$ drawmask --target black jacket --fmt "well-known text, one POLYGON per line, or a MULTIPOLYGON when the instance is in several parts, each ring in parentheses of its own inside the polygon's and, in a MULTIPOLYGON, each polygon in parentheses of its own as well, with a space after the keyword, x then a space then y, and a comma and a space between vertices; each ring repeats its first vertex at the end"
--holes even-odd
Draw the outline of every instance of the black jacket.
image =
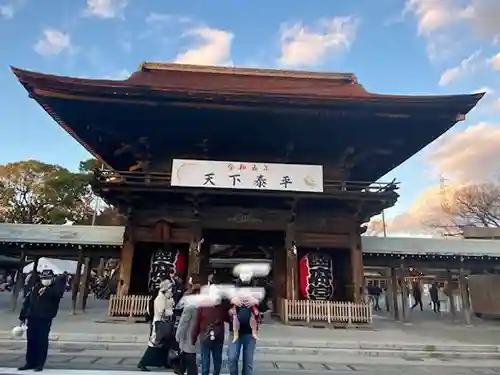
POLYGON ((43 286, 38 283, 34 286, 24 300, 22 308, 18 320, 23 321, 31 319, 37 319, 52 320, 57 314, 59 307, 60 301, 63 295, 64 291, 63 283, 57 278, 53 284, 45 288, 42 294, 38 293, 43 286))

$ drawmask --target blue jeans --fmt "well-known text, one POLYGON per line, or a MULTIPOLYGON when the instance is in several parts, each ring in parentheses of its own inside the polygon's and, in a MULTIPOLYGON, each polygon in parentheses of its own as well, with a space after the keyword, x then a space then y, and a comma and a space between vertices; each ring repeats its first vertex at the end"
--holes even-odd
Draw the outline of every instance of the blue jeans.
POLYGON ((217 343, 208 341, 201 344, 201 375, 209 375, 210 371, 210 357, 212 357, 213 363, 213 375, 220 375, 222 364, 223 342, 217 343))
POLYGON ((236 342, 232 342, 232 337, 228 349, 228 363, 229 371, 230 375, 238 375, 238 365, 241 349, 243 352, 242 375, 252 375, 253 371, 253 363, 256 341, 251 334, 245 334, 240 336, 236 342))

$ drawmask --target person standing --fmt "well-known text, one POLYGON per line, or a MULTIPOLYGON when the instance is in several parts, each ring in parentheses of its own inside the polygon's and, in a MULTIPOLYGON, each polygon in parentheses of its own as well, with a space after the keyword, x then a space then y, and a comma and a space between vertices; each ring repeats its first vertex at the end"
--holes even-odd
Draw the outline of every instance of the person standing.
POLYGON ((438 284, 435 280, 429 290, 429 292, 430 296, 434 313, 438 313, 441 311, 440 300, 440 292, 438 284))
POLYGON ((222 364, 222 356, 225 331, 224 322, 229 322, 229 306, 224 303, 220 303, 214 306, 201 307, 197 309, 196 318, 196 325, 192 332, 192 340, 193 346, 198 340, 201 348, 201 371, 202 375, 208 375, 210 370, 210 357, 213 361, 213 375, 220 375, 222 364))
POLYGON ((172 282, 168 280, 160 282, 159 291, 153 303, 153 313, 150 331, 150 336, 147 348, 137 366, 140 371, 149 371, 148 366, 157 367, 164 367, 167 365, 168 351, 170 347, 170 343, 173 336, 173 329, 174 325, 173 318, 173 313, 174 303, 172 295, 172 282))
POLYGON ((371 282, 370 282, 367 287, 369 295, 370 300, 372 301, 373 309, 377 312, 381 310, 380 305, 380 297, 382 293, 382 292, 381 288, 377 285, 371 282))
POLYGON ((177 274, 176 274, 172 277, 173 289, 173 297, 175 305, 178 305, 179 302, 182 298, 186 290, 186 287, 181 277, 177 274))
POLYGON ((58 312, 60 301, 63 295, 64 291, 63 283, 56 278, 52 270, 43 270, 43 272, 28 292, 21 309, 19 319, 22 324, 27 324, 27 341, 26 360, 24 365, 17 369, 21 371, 26 370, 33 370, 38 373, 43 370, 47 358, 51 325, 58 312))
MULTIPOLYGON (((252 375, 253 371, 253 362, 256 343, 256 334, 258 327, 254 325, 258 320, 258 316, 254 316, 258 313, 258 300, 255 304, 248 303, 250 299, 242 301, 241 297, 232 301, 234 304, 233 310, 234 314, 234 319, 237 323, 238 327, 232 326, 232 339, 228 347, 228 365, 230 375, 238 375, 238 364, 241 351, 243 355, 242 371, 242 375, 252 375), (237 334, 235 330, 237 327, 237 334)), ((241 287, 248 287, 250 283, 241 283, 241 287)))
MULTIPOLYGON (((178 325, 175 338, 179 345, 180 355, 180 361, 178 365, 174 370, 175 374, 182 375, 187 371, 187 375, 197 375, 198 371, 196 359, 196 354, 198 351, 198 346, 195 342, 193 345, 191 337, 197 321, 197 307, 189 305, 183 308, 181 316, 178 325)), ((190 295, 199 294, 200 290, 200 284, 193 284, 187 292, 186 290, 186 295, 190 295)))
POLYGON ((420 285, 418 282, 414 282, 413 285, 412 291, 414 300, 414 304, 412 305, 411 309, 412 311, 415 307, 419 306, 421 311, 423 311, 422 292, 422 290, 420 285))

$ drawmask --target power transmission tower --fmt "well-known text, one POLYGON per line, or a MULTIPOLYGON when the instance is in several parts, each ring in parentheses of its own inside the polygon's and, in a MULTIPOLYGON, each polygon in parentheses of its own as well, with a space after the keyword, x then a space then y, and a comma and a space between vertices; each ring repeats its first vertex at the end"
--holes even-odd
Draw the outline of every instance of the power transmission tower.
MULTIPOLYGON (((448 179, 447 179, 440 173, 440 202, 442 213, 446 215, 450 214, 446 212, 444 207, 448 205, 447 188, 447 183, 448 179)), ((443 230, 443 237, 447 238, 450 237, 454 237, 462 234, 456 230, 456 226, 452 225, 442 225, 438 227, 443 230), (449 230, 452 229, 452 231, 449 230)))

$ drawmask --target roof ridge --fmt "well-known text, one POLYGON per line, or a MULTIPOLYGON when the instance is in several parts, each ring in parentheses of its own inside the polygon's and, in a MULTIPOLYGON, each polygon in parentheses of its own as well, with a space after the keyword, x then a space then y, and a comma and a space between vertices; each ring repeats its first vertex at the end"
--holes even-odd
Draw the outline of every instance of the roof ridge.
POLYGON ((213 66, 168 63, 142 62, 139 67, 139 71, 145 72, 150 71, 183 71, 188 72, 211 73, 221 74, 242 75, 262 76, 290 78, 340 80, 353 84, 358 84, 357 77, 352 73, 320 72, 287 70, 277 69, 261 69, 242 67, 235 67, 213 66))

